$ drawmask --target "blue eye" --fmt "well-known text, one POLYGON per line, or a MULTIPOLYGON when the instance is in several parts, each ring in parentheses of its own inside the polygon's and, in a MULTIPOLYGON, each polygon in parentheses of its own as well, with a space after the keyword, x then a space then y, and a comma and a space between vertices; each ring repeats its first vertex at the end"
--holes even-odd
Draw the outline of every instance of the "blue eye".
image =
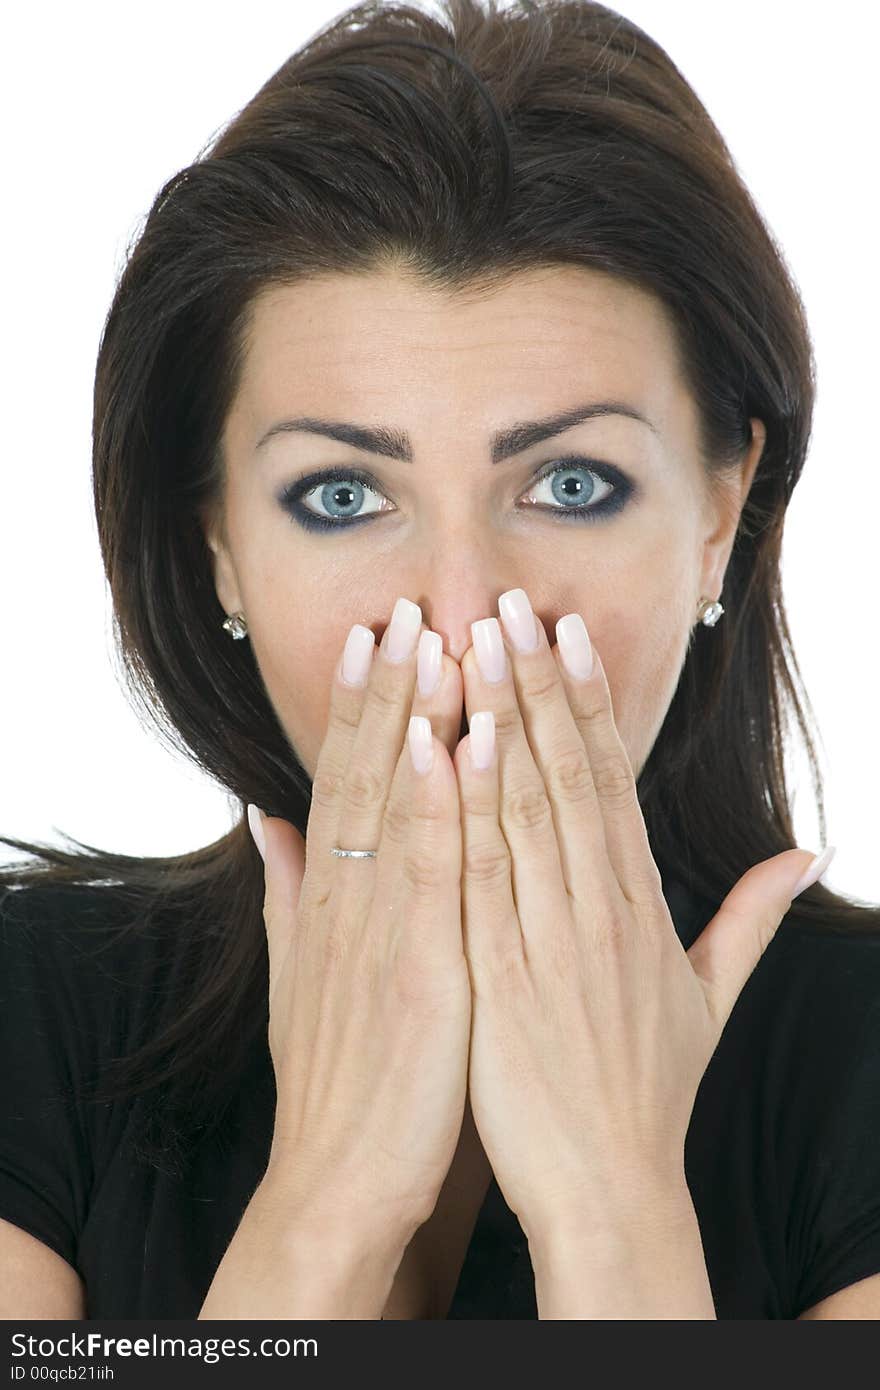
POLYGON ((618 512, 625 504, 635 488, 618 470, 583 459, 574 458, 557 464, 542 475, 535 485, 535 489, 549 483, 549 497, 561 503, 560 507, 547 506, 545 502, 531 501, 527 504, 538 510, 554 512, 563 516, 586 520, 593 520, 618 512))
MULTIPOLYGON (((349 529, 395 508, 381 503, 370 511, 361 512, 366 495, 371 492, 384 497, 376 480, 359 468, 337 469, 309 474, 283 490, 279 497, 280 505, 307 531, 324 531, 349 529), (303 504, 303 498, 317 493, 320 505, 329 510, 322 514, 303 504)), ((568 520, 599 520, 619 512, 624 507, 635 490, 635 485, 615 467, 578 457, 571 457, 546 470, 532 487, 533 491, 548 482, 550 497, 562 505, 557 506, 532 499, 526 503, 534 511, 568 520)))

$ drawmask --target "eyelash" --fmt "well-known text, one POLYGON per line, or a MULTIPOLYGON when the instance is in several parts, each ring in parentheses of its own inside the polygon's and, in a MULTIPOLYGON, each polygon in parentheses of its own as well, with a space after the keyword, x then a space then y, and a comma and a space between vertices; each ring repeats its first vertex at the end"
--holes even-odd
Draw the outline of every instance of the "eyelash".
MULTIPOLYGON (((280 504, 303 529, 315 532, 340 531, 362 524, 387 513, 381 510, 350 519, 323 517, 303 506, 300 500, 307 494, 331 483, 357 482, 370 490, 384 495, 375 478, 363 470, 355 468, 335 468, 311 474, 286 487, 279 497, 280 504)), ((556 507, 535 503, 527 504, 535 512, 583 521, 601 521, 621 511, 635 491, 635 485, 617 469, 579 456, 572 456, 559 460, 537 477, 529 490, 559 473, 583 470, 614 486, 614 492, 596 504, 573 507, 556 507)))

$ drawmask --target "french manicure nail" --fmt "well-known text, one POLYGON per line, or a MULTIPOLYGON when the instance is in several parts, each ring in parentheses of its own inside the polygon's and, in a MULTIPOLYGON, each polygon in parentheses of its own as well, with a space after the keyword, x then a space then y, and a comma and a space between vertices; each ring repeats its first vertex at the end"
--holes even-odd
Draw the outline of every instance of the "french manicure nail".
POLYGON ((425 716, 411 716, 408 726, 408 744, 413 766, 416 772, 420 774, 425 774, 431 770, 433 759, 433 737, 430 721, 425 716))
POLYGON ((817 855, 800 879, 792 892, 792 899, 811 886, 825 873, 836 851, 836 846, 828 846, 821 854, 817 855))
POLYGON ((537 650, 539 642, 534 613, 526 592, 520 588, 515 588, 501 595, 498 601, 499 612, 508 636, 517 651, 521 653, 528 653, 537 650))
POLYGON ((492 711, 477 711, 469 719, 469 748, 471 760, 477 770, 487 770, 491 765, 494 753, 495 737, 494 715, 492 711))
POLYGON ((354 624, 349 632, 343 653, 342 668, 342 677, 346 684, 358 687, 365 685, 370 671, 375 643, 375 636, 372 630, 360 624, 354 624))
POLYGON ((388 631, 385 648, 385 656, 390 662, 398 663, 408 658, 415 649, 421 626, 422 616, 420 606, 404 597, 399 597, 395 605, 388 631))
POLYGON ((483 679, 490 683, 497 683, 505 679, 507 672, 507 661, 499 621, 493 617, 471 623, 472 640, 478 665, 483 679))
POLYGON ((262 824, 262 812, 254 803, 247 803, 247 817, 252 836, 260 854, 265 863, 265 836, 262 824))
POLYGON ((418 645, 417 669, 418 691, 423 698, 433 694, 439 686, 442 667, 442 640, 441 635, 427 628, 421 634, 418 645))
POLYGON ((572 677, 579 680, 585 680, 591 675, 593 666, 592 648, 586 626, 581 616, 576 613, 570 613, 557 621, 556 626, 557 641, 565 668, 572 677))

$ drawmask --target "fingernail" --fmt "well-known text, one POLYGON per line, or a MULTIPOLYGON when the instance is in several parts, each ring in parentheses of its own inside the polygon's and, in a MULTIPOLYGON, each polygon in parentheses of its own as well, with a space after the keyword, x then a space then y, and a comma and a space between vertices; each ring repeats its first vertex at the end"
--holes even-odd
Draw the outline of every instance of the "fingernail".
POLYGON ((484 680, 490 683, 498 683, 507 676, 507 661, 499 621, 493 617, 471 623, 472 640, 478 665, 484 680))
POLYGON ((419 694, 423 697, 431 696, 436 690, 440 681, 442 665, 442 640, 441 635, 427 628, 419 637, 417 663, 417 678, 419 694))
POLYGON ((422 774, 429 772, 433 761, 433 740, 431 726, 429 719, 423 716, 411 716, 408 727, 408 741, 412 762, 416 772, 422 774))
POLYGON ((586 626, 581 616, 576 613, 571 613, 556 621, 556 636, 565 669, 574 679, 585 680, 591 675, 593 666, 592 648, 586 626))
POLYGON ((385 656, 389 661, 397 663, 407 659, 414 651, 421 627, 422 617, 420 606, 403 597, 399 597, 395 605, 388 631, 385 648, 385 656))
POLYGON ((520 588, 515 588, 501 595, 498 601, 499 612, 508 636, 517 651, 521 653, 528 653, 537 650, 539 642, 534 613, 526 592, 520 588))
POLYGON ((251 833, 259 852, 265 863, 265 836, 262 824, 263 813, 254 803, 247 803, 247 817, 251 833))
POLYGON ((491 766, 494 754, 495 738, 495 730, 494 715, 492 711, 481 711, 473 713, 469 721, 469 750, 472 763, 477 770, 486 770, 491 766))
POLYGON ((796 885, 792 893, 792 899, 797 896, 807 888, 815 883, 826 871, 836 851, 836 846, 828 846, 823 852, 816 856, 796 885))
POLYGON ((370 628, 354 623, 347 637, 343 655, 342 668, 342 676, 347 685, 359 687, 365 685, 370 671, 375 643, 375 636, 370 628))

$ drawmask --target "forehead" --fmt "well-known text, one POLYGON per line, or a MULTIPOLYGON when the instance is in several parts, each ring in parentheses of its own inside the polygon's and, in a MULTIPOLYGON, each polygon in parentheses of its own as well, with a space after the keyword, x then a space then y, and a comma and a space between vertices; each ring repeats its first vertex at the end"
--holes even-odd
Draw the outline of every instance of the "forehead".
POLYGON ((426 285, 404 270, 314 276, 292 285, 267 287, 254 298, 247 335, 248 361, 255 368, 276 352, 318 355, 318 366, 330 366, 341 347, 350 362, 367 361, 377 352, 414 349, 426 353, 486 348, 506 359, 520 355, 524 340, 530 344, 530 361, 554 360, 561 351, 568 358, 573 348, 589 355, 595 351, 649 354, 661 347, 671 354, 675 348, 672 324, 662 301, 638 287, 603 272, 565 266, 517 273, 493 290, 442 291, 426 285))
POLYGON ((623 398, 647 412, 661 429, 689 407, 679 371, 674 322, 662 301, 636 286, 603 272, 564 265, 518 272, 493 289, 442 291, 424 284, 408 270, 384 268, 370 273, 316 275, 292 285, 268 287, 254 298, 246 334, 243 370, 233 414, 250 434, 293 407, 319 413, 322 408, 360 420, 367 414, 393 424, 412 402, 426 431, 433 413, 446 424, 455 419, 486 429, 526 414, 538 416, 590 398, 623 398))

